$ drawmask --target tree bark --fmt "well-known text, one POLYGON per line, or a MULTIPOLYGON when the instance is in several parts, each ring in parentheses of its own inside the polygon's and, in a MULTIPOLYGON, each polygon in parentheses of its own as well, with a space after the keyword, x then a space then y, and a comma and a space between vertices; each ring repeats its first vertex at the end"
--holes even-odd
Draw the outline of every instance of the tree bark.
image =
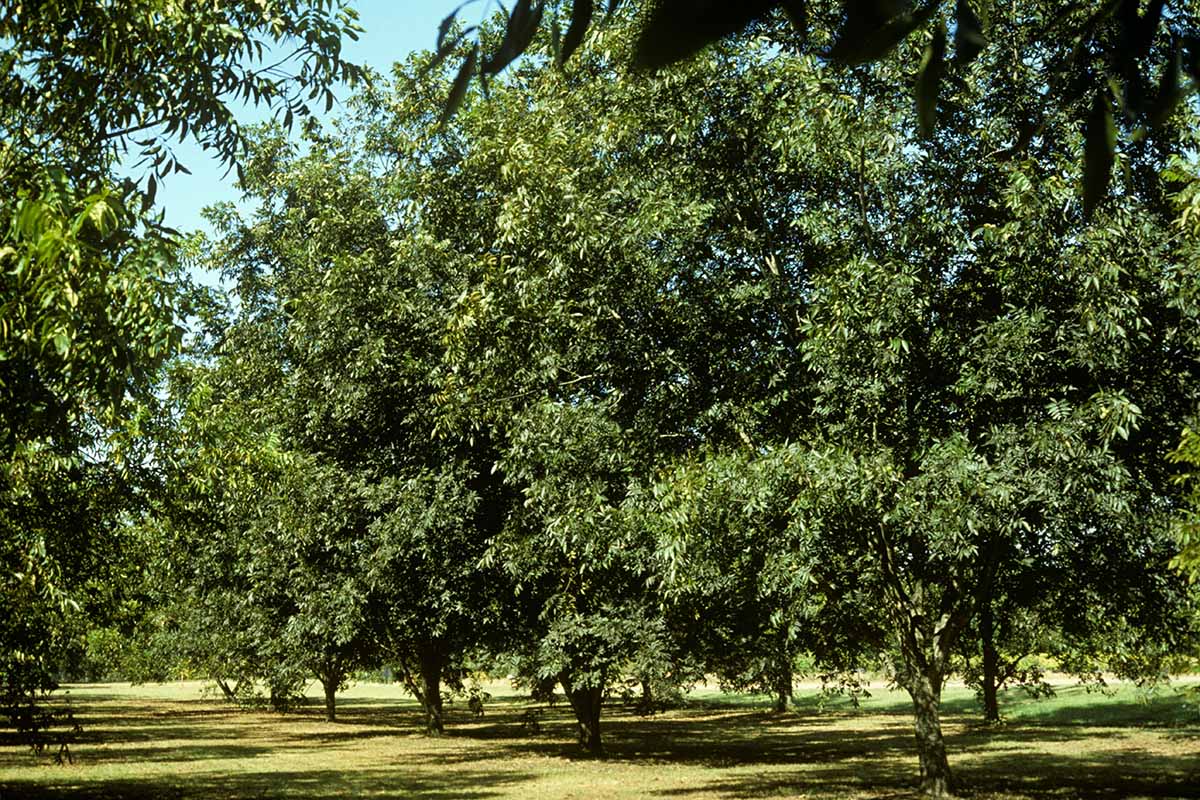
POLYGON ((433 736, 439 736, 444 733, 444 707, 440 687, 445 658, 438 642, 432 641, 423 644, 418 648, 421 686, 420 698, 426 717, 426 734, 433 736))
POLYGON ((230 702, 236 702, 237 699, 236 688, 231 688, 227 682, 222 678, 216 678, 215 682, 222 692, 226 700, 230 702))
POLYGON ((995 622, 990 599, 980 603, 980 635, 982 642, 982 690, 985 722, 990 723, 997 723, 1001 720, 998 707, 999 665, 999 657, 995 642, 995 622))
POLYGON ((562 685, 571 705, 577 721, 577 735, 580 746, 588 754, 599 757, 604 755, 600 731, 600 721, 603 692, 602 686, 574 688, 568 675, 564 673, 560 678, 562 685))
POLYGON ((915 729, 920 766, 920 790, 929 797, 942 798, 953 796, 953 783, 940 722, 940 697, 943 679, 941 674, 932 669, 924 672, 914 673, 907 687, 913 702, 915 718, 915 729))
POLYGON ((269 703, 272 710, 279 712, 285 712, 289 710, 290 702, 287 696, 287 690, 276 685, 269 686, 269 703))
POLYGON ((783 713, 787 711, 792 698, 793 688, 793 674, 790 662, 785 658, 780 658, 774 672, 774 712, 783 713))
POLYGON ((322 674, 318 676, 324 690, 325 716, 326 720, 331 722, 336 721, 336 694, 341 682, 341 675, 322 674))

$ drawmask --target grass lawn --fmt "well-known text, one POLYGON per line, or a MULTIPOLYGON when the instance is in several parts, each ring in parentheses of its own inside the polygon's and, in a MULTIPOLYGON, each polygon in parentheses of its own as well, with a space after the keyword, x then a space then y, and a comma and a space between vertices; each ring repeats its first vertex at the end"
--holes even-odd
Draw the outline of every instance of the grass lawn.
MULTIPOLYGON (((89 684, 66 687, 83 730, 72 746, 74 765, 56 766, 49 755, 36 756, 13 742, 10 730, 0 730, 0 782, 0 800, 23 798, 190 798, 661 798, 910 798, 917 766, 907 696, 879 689, 857 710, 840 701, 820 707, 816 691, 801 692, 794 713, 772 714, 765 698, 728 697, 713 690, 698 690, 690 707, 643 719, 616 705, 606 708, 603 733, 610 756, 601 762, 576 756, 570 718, 564 702, 545 712, 536 735, 521 724, 529 704, 499 683, 488 688, 496 695, 482 718, 471 717, 463 703, 450 707, 448 734, 435 740, 421 735, 419 709, 394 686, 360 684, 339 697, 339 722, 324 722, 318 700, 289 715, 236 709, 204 694, 200 683, 160 685, 89 684)), ((1036 702, 1010 691, 1003 707, 1007 722, 996 728, 981 727, 970 691, 948 688, 944 721, 953 768, 966 796, 978 798, 1200 798, 1200 713, 1168 690, 1148 698, 1127 687, 1113 697, 1062 686, 1056 698, 1036 702)))

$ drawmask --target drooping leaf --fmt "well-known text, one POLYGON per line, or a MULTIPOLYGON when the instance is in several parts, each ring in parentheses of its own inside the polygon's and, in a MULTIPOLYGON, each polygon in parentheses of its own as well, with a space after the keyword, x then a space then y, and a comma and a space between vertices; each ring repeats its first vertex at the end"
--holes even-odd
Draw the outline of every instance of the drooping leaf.
POLYGON ((1160 25, 1165 4, 1165 0, 1151 0, 1145 12, 1138 21, 1134 42, 1136 58, 1144 58, 1149 52, 1160 25))
POLYGON ((909 5, 901 0, 844 0, 844 23, 828 53, 831 60, 848 65, 857 65, 875 61, 887 54, 912 31, 929 19, 939 4, 934 0, 928 0, 918 9, 912 10, 909 5))
POLYGON ((983 30, 983 24, 968 0, 957 0, 955 20, 955 60, 958 65, 965 65, 971 63, 988 43, 983 30))
POLYGON ((517 0, 509 17, 504 36, 498 48, 481 66, 481 74, 497 75, 514 60, 526 51, 534 36, 541 21, 544 10, 544 0, 517 0))
POLYGON ((806 34, 808 30, 808 20, 806 0, 781 0, 780 5, 795 29, 802 34, 806 34))
POLYGON ((471 80, 474 74, 479 52, 479 48, 477 44, 471 51, 460 67, 453 83, 439 122, 439 126, 444 127, 457 111, 465 97, 471 80))
POLYGON ((1151 127, 1159 127, 1169 118, 1183 96, 1180 84, 1181 60, 1180 46, 1178 42, 1173 42, 1170 53, 1166 62, 1163 66, 1158 89, 1155 99, 1148 112, 1149 123, 1151 127))
POLYGON ((1099 203, 1106 197, 1115 156, 1116 130, 1109 102, 1102 91, 1095 95, 1084 130, 1085 146, 1084 152, 1083 203, 1085 217, 1090 218, 1099 203))
POLYGON ((439 25, 438 30, 435 49, 440 51, 445 41, 445 39, 459 12, 463 7, 460 5, 444 18, 439 25))
POLYGON ((1182 40, 1183 44, 1181 49, 1182 63, 1182 67, 1193 80, 1200 80, 1200 36, 1194 35, 1185 35, 1182 40))
POLYGON ((767 13, 775 4, 775 0, 744 0, 740 2, 728 2, 724 0, 657 0, 651 8, 648 18, 641 29, 635 49, 634 62, 637 67, 647 69, 658 69, 688 58, 707 46, 731 34, 739 32, 756 19, 767 13))
POLYGON ((477 25, 473 25, 457 33, 451 38, 443 42, 435 52, 430 60, 414 77, 411 82, 414 85, 421 83, 441 65, 449 55, 455 51, 463 40, 479 29, 477 25))
POLYGON ((936 109, 939 89, 944 67, 946 40, 946 31, 943 25, 939 24, 930 43, 925 49, 920 66, 916 88, 916 110, 920 135, 927 139, 932 137, 936 122, 936 109))
POLYGON ((562 58, 562 34, 557 14, 552 16, 551 27, 551 55, 554 63, 560 65, 563 63, 562 58))
POLYGON ((588 29, 589 29, 594 11, 594 0, 575 0, 572 9, 571 21, 562 43, 560 64, 566 62, 581 44, 588 29))

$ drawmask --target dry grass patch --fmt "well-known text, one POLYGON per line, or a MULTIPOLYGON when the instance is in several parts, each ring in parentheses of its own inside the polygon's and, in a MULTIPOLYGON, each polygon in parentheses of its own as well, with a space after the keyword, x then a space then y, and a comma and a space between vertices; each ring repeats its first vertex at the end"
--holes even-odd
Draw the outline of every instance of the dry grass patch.
MULTIPOLYGON (((447 735, 434 740, 423 735, 417 707, 393 686, 362 685, 341 696, 338 723, 324 722, 317 703, 291 714, 239 710, 202 695, 199 683, 154 686, 89 685, 72 687, 71 700, 84 731, 72 747, 75 764, 60 767, 5 739, 0 747, 0 800, 28 797, 116 800, 250 798, 695 798, 911 798, 916 762, 906 699, 895 693, 879 692, 858 710, 839 705, 818 710, 815 693, 801 696, 798 711, 778 716, 751 701, 699 693, 700 701, 691 707, 644 719, 616 706, 606 708, 604 730, 609 757, 601 762, 580 757, 573 748, 571 721, 563 704, 545 711, 536 735, 524 723, 528 704, 499 685, 490 688, 496 696, 481 719, 454 705, 447 735)), ((968 796, 980 798, 1200 798, 1200 717, 1169 692, 1145 703, 1129 690, 1113 698, 1066 688, 1053 700, 1036 703, 1013 697, 1005 708, 1010 721, 996 729, 980 726, 969 693, 959 690, 948 695, 946 727, 952 762, 968 796)))

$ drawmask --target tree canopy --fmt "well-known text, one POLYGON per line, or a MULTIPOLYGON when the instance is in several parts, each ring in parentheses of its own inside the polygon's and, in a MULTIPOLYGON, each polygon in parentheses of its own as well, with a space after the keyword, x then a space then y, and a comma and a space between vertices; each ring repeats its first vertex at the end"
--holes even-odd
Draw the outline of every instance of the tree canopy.
POLYGON ((360 90, 337 121, 308 120, 289 138, 297 85, 316 99, 357 69, 340 61, 335 32, 353 33, 353 17, 335 2, 222 12, 129 0, 81 21, 9 14, 21 61, 6 119, 38 122, 13 136, 18 193, 3 209, 2 464, 3 636, 19 644, 0 659, 10 705, 46 688, 89 629, 138 633, 138 675, 205 674, 234 699, 261 695, 282 711, 318 680, 332 721, 338 692, 360 671, 390 667, 421 705, 429 734, 445 728, 443 688, 460 693, 475 670, 507 674, 542 698, 562 687, 584 751, 601 755, 604 702, 642 687, 642 708, 708 674, 737 689, 769 690, 782 712, 801 668, 851 693, 868 667, 910 694, 920 787, 934 797, 956 789, 940 721, 942 689, 953 675, 977 685, 985 718, 996 722, 1004 685, 1038 682, 1028 657, 1049 655, 1067 672, 1154 679, 1197 650, 1196 592, 1171 564, 1194 568, 1194 431, 1200 406, 1195 105, 1174 103, 1173 64, 1190 59, 1192 8, 1165 2, 1058 8, 1052 4, 726 3, 561 4, 521 1, 476 32, 447 19, 438 51, 418 54, 360 90), (113 178, 121 148, 143 147, 155 181, 174 166, 165 141, 182 133, 214 147, 237 169, 242 200, 210 209, 215 235, 182 242, 156 220, 152 188, 113 178), (156 58, 183 95, 151 105, 159 76, 101 108, 120 64, 156 58), (221 105, 231 91, 283 105, 283 123, 237 130, 221 105), (296 84, 239 69, 270 45, 295 44, 296 84), (228 299, 188 290, 183 259, 221 270, 232 289, 228 299), (68 149, 38 161, 54 120, 70 111, 82 122, 68 149), (43 109, 23 85, 66 80, 82 69, 79 85, 43 109), (213 39, 173 55, 167 38, 190 25, 213 39), (1080 157, 1106 175, 1080 193, 1073 177, 1080 157))
POLYGON ((613 17, 632 14, 638 19, 637 41, 627 63, 643 70, 661 69, 691 57, 716 42, 764 28, 784 16, 794 29, 798 48, 828 64, 851 68, 881 61, 898 49, 908 49, 905 74, 896 76, 897 86, 910 86, 916 111, 913 129, 926 139, 932 135, 948 92, 979 70, 972 65, 980 55, 1008 46, 1014 26, 1031 45, 1024 65, 1035 80, 1022 96, 1026 112, 1006 148, 1017 155, 1043 134, 1048 112, 1067 115, 1084 135, 1082 196, 1087 215, 1107 196, 1118 140, 1134 144, 1163 123, 1200 80, 1200 30, 1190 3, 1161 0, 1029 5, 1018 16, 988 0, 842 0, 836 3, 801 0, 645 0, 641 2, 578 0, 520 0, 504 11, 503 36, 485 37, 486 25, 454 26, 471 0, 453 8, 437 30, 436 57, 446 59, 474 35, 476 42, 461 61, 443 116, 453 115, 472 79, 491 80, 521 56, 533 52, 540 33, 549 40, 549 56, 560 68, 569 61, 589 34, 613 17), (917 49, 901 46, 916 39, 917 49))

